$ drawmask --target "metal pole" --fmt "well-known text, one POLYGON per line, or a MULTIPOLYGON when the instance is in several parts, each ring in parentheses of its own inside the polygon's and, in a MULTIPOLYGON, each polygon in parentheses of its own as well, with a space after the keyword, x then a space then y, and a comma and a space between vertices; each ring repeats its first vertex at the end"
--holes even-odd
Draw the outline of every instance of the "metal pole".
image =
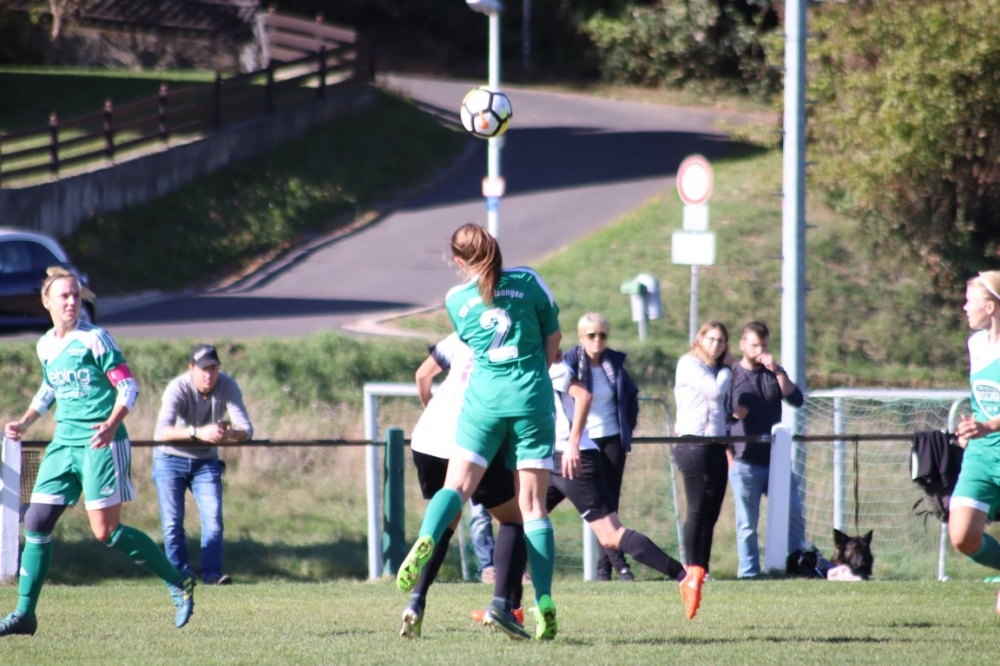
MULTIPOLYGON (((378 450, 378 445, 365 445, 366 490, 368 513, 368 547, 369 579, 375 580, 381 576, 383 565, 381 543, 378 450)), ((377 406, 375 395, 369 393, 369 388, 367 384, 364 389, 364 410, 365 436, 367 440, 374 441, 377 435, 377 406)))
MULTIPOLYGON (((846 526, 847 512, 847 501, 846 444, 845 440, 835 440, 833 444, 833 527, 844 532, 846 526)), ((833 433, 839 435, 846 432, 846 419, 844 399, 840 397, 834 397, 833 424, 833 433)))
MULTIPOLYGON (((500 12, 490 12, 489 17, 489 88, 494 91, 500 90, 500 12)), ((501 138, 489 138, 488 143, 488 153, 487 176, 493 182, 500 177, 500 162, 501 138)), ((488 230, 493 237, 498 238, 499 232, 499 197, 486 197, 488 230)))
POLYGON ((691 265, 691 285, 689 327, 689 344, 693 344, 697 335, 698 327, 698 300, 699 278, 699 270, 697 265, 691 265))
MULTIPOLYGON (((806 267, 805 229, 805 110, 806 0, 785 0, 785 60, 782 235, 782 258, 781 363, 800 390, 806 392, 805 323, 806 267)), ((786 404, 783 408, 783 421, 800 434, 803 430, 804 415, 786 404)))

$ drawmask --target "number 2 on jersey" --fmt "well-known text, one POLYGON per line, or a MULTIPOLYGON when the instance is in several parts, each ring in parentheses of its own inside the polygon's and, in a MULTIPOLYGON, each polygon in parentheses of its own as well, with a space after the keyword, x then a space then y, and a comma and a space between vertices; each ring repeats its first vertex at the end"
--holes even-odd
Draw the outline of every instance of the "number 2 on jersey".
POLYGON ((493 308, 486 311, 480 316, 479 322, 483 329, 495 329, 487 353, 490 363, 497 363, 517 358, 518 354, 516 345, 503 345, 511 327, 511 320, 507 311, 501 308, 493 308))

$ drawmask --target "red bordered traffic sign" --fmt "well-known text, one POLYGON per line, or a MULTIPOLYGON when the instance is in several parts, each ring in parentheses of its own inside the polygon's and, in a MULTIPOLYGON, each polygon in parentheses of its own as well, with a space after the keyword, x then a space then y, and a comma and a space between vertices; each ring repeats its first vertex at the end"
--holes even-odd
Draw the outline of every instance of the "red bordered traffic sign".
POLYGON ((685 158, 678 169, 677 176, 677 188, 679 196, 686 205, 693 206, 699 206, 705 204, 709 199, 712 193, 714 181, 712 169, 707 159, 700 155, 695 154, 685 158))

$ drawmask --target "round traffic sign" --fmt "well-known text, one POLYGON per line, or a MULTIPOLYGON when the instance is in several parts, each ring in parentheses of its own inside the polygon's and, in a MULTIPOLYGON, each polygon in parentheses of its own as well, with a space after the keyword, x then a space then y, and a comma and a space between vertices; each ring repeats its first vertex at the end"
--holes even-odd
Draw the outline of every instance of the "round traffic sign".
POLYGON ((706 203, 712 194, 713 186, 713 174, 712 169, 707 159, 700 155, 691 155, 684 159, 677 171, 677 187, 679 195, 683 202, 690 206, 698 206, 706 203))

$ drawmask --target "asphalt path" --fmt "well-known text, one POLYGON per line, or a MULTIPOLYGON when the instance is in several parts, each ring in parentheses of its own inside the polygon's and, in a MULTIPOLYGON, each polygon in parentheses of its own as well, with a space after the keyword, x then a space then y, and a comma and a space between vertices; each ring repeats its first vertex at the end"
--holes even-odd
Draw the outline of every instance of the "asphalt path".
MULTIPOLYGON (((445 259, 450 233, 465 222, 487 223, 480 183, 486 171, 486 143, 472 138, 464 155, 443 174, 428 174, 428 186, 387 206, 380 216, 354 230, 319 239, 225 288, 172 296, 158 295, 112 302, 113 308, 99 320, 115 337, 195 338, 205 340, 259 336, 301 336, 320 330, 379 331, 377 321, 407 311, 441 303, 447 290, 462 280, 445 259)), ((600 229, 658 193, 674 187, 673 177, 683 157, 697 152, 711 159, 724 155, 731 147, 717 129, 721 119, 735 120, 723 112, 604 100, 587 96, 507 88, 515 114, 502 151, 501 171, 508 188, 499 208, 499 237, 506 266, 529 265, 594 230, 600 229)), ((405 93, 447 121, 457 122, 457 108, 472 82, 390 77, 384 84, 405 93)))

